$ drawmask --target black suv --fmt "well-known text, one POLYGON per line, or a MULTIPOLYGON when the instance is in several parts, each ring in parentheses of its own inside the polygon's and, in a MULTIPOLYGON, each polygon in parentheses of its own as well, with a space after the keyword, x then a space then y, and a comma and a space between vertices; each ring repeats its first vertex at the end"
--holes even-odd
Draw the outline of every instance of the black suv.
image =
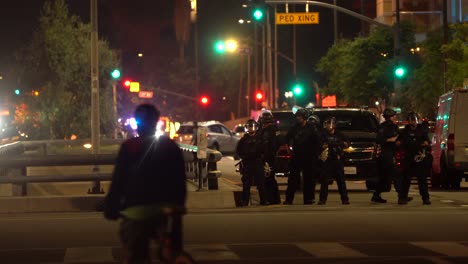
MULTIPOLYGON (((359 108, 314 108, 308 110, 319 117, 322 123, 327 118, 332 116, 336 118, 337 122, 337 129, 341 131, 347 138, 350 143, 350 148, 347 150, 345 158, 345 174, 347 179, 351 179, 362 180, 372 178, 377 175, 377 166, 376 161, 378 154, 378 149, 376 139, 379 123, 374 113, 368 110, 359 108)), ((295 118, 292 110, 273 110, 272 113, 279 128, 281 134, 285 135, 290 128, 295 124, 295 118)))

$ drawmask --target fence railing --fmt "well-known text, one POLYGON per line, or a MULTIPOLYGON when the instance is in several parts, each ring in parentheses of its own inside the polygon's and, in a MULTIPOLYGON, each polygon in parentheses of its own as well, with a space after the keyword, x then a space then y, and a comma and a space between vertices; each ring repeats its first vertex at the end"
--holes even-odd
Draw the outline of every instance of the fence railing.
MULTIPOLYGON (((82 145, 89 142, 85 140, 44 140, 40 141, 20 141, 0 146, 0 184, 12 184, 12 196, 27 196, 27 183, 68 182, 80 182, 87 181, 92 182, 92 186, 88 190, 88 194, 94 194, 103 193, 101 186, 101 181, 107 181, 111 180, 111 174, 100 173, 99 165, 114 165, 116 160, 118 147, 123 140, 101 140, 102 150, 103 154, 92 154, 90 150, 83 149, 82 145), (79 166, 84 165, 93 166, 92 172, 88 174, 72 175, 54 175, 32 176, 27 176, 27 168, 34 167, 63 166, 79 166)), ((179 144, 184 156, 186 174, 188 179, 197 183, 199 189, 218 189, 218 179, 221 175, 221 172, 217 170, 217 163, 222 157, 220 152, 213 150, 207 150, 207 159, 197 159, 197 147, 191 145, 179 144)))

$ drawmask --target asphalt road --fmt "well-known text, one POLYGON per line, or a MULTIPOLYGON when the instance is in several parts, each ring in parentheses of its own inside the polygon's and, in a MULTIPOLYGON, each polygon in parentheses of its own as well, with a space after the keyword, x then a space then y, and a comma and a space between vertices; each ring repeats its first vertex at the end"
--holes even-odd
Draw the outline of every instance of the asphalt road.
MULTIPOLYGON (((293 206, 253 206, 244 208, 191 210, 185 218, 185 234, 186 248, 199 263, 327 263, 462 263, 468 264, 468 193, 465 188, 460 191, 431 191, 432 206, 423 206, 417 192, 417 188, 413 186, 410 193, 415 199, 406 206, 397 205, 396 193, 392 192, 383 195, 390 201, 386 204, 370 204, 370 194, 365 190, 363 182, 348 182, 351 205, 344 206, 339 203, 339 195, 332 189, 327 206, 301 205, 301 197, 299 193, 293 206)), ((69 213, 31 214, 0 214, 0 263, 14 264, 21 263, 118 263, 122 255, 118 237, 118 223, 104 220, 100 213, 69 213)), ((234 169, 235 161, 226 156, 218 165, 223 174, 223 179, 235 184, 240 184, 240 176, 234 169)), ((279 179, 280 183, 286 183, 286 179, 279 179)))
MULTIPOLYGON (((468 230, 466 226, 468 219, 468 208, 459 204, 447 204, 438 202, 431 206, 423 206, 416 202, 404 207, 391 203, 384 205, 374 205, 364 201, 357 201, 351 206, 341 206, 337 202, 324 206, 312 205, 274 206, 216 210, 198 210, 190 212, 185 218, 185 237, 187 249, 201 263, 392 263, 387 261, 398 259, 403 263, 468 263, 468 230)), ((24 214, 0 216, 0 263, 115 263, 121 254, 117 235, 118 223, 103 220, 100 213, 65 213, 61 214, 24 214)))

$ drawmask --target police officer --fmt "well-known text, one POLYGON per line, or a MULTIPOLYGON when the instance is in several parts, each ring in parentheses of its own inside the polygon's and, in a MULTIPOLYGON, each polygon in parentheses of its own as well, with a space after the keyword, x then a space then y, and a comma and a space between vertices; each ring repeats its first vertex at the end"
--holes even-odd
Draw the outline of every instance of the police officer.
POLYGON ((412 175, 417 177, 419 191, 424 205, 430 205, 431 203, 429 197, 427 179, 431 164, 427 163, 426 160, 430 152, 429 145, 429 139, 428 134, 419 122, 418 115, 414 112, 410 112, 407 117, 408 124, 405 127, 401 133, 402 141, 401 146, 404 151, 404 159, 402 160, 403 170, 401 191, 404 199, 399 200, 399 204, 406 204, 408 201, 408 194, 412 175))
POLYGON ((264 169, 266 178, 265 183, 267 198, 270 204, 277 204, 281 203, 281 201, 277 182, 275 178, 275 168, 274 168, 276 156, 277 151, 279 147, 279 136, 280 132, 277 126, 274 122, 274 118, 272 113, 268 110, 264 110, 260 116, 261 126, 258 132, 260 139, 262 143, 262 155, 263 155, 265 164, 264 169))
POLYGON ((378 183, 371 199, 372 202, 381 203, 386 203, 387 201, 381 197, 381 193, 390 191, 392 180, 394 181, 395 190, 399 193, 399 200, 403 200, 406 198, 400 194, 400 186, 401 178, 397 167, 395 158, 398 144, 399 146, 398 135, 399 137, 398 127, 395 123, 396 119, 396 113, 392 108, 388 108, 383 111, 384 122, 380 124, 377 136, 377 142, 380 146, 381 152, 378 161, 378 170, 379 176, 378 183))
POLYGON ((258 125, 253 119, 249 119, 245 125, 246 132, 237 145, 236 153, 242 160, 242 172, 241 170, 243 187, 242 198, 242 206, 248 206, 250 199, 250 189, 253 181, 256 183, 259 195, 261 205, 265 205, 269 204, 266 195, 264 169, 264 161, 262 153, 262 148, 261 139, 257 134, 257 129, 258 125))
POLYGON ((345 179, 344 170, 344 149, 348 147, 348 143, 344 135, 340 132, 336 130, 336 121, 335 117, 329 117, 324 121, 324 125, 325 132, 321 141, 323 150, 325 151, 323 169, 320 177, 321 181, 320 196, 319 205, 323 205, 326 204, 328 193, 329 179, 335 179, 337 183, 338 188, 341 198, 342 204, 346 205, 350 204, 349 201, 345 179))
POLYGON ((290 174, 288 180, 288 184, 286 192, 286 198, 283 204, 292 204, 293 202, 295 193, 301 184, 300 175, 302 171, 303 179, 303 200, 304 204, 313 204, 315 201, 315 187, 318 174, 314 167, 318 166, 319 139, 317 131, 312 125, 307 122, 308 118, 308 113, 306 109, 299 109, 295 114, 297 123, 288 132, 286 136, 286 142, 292 142, 292 146, 293 152, 292 157, 290 174))

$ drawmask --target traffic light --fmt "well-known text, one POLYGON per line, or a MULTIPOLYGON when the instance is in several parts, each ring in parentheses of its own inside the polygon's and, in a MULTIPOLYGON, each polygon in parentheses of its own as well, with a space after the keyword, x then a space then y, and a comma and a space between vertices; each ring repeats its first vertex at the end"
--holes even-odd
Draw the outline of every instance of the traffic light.
POLYGON ((111 77, 114 79, 119 79, 121 75, 121 74, 120 70, 116 69, 114 69, 111 73, 111 77))
POLYGON ((226 50, 226 43, 225 45, 224 41, 217 41, 215 44, 215 51, 218 53, 224 53, 226 50))
POLYGON ((123 83, 124 86, 128 88, 130 88, 131 82, 131 80, 125 80, 123 83))
POLYGON ((293 89, 292 90, 295 96, 300 96, 302 94, 303 90, 303 88, 301 84, 297 83, 293 86, 293 89))
POLYGON ((200 102, 202 105, 203 106, 207 106, 209 103, 209 97, 207 96, 203 96, 201 97, 200 98, 200 102))
POLYGON ((229 39, 225 41, 219 40, 216 42, 214 48, 217 53, 222 54, 226 52, 228 52, 232 53, 238 50, 238 43, 236 40, 232 39, 229 39))
POLYGON ((406 73, 406 68, 404 66, 400 65, 398 65, 395 69, 394 73, 396 78, 401 78, 405 77, 406 73))
POLYGON ((20 89, 15 89, 14 92, 16 95, 20 95, 21 93, 20 89))
POLYGON ((264 16, 263 11, 261 8, 257 7, 255 9, 254 7, 253 14, 253 18, 257 21, 258 21, 262 20, 263 16, 264 16))
POLYGON ((35 90, 33 92, 34 97, 35 96, 39 96, 39 91, 35 90))
POLYGON ((257 101, 262 101, 264 97, 262 92, 261 91, 257 91, 255 95, 256 102, 257 101))

